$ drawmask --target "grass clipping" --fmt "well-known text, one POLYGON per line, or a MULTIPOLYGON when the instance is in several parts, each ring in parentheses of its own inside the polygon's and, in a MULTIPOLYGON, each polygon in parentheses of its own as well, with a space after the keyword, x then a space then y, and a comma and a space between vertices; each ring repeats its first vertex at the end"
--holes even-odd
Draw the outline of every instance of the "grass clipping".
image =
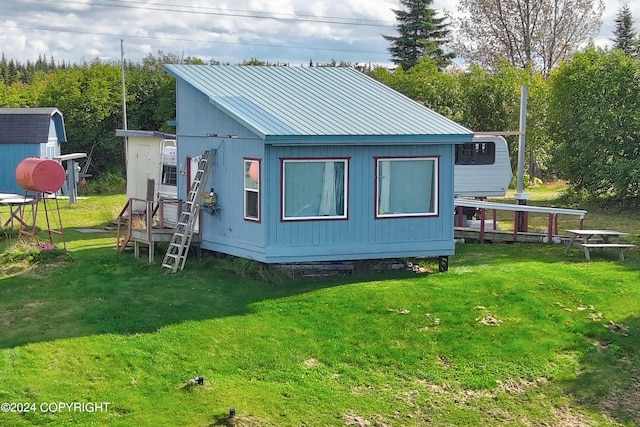
POLYGON ((482 310, 482 315, 476 318, 475 321, 484 325, 489 326, 499 326, 503 321, 496 317, 486 310, 486 308, 482 306, 476 306, 475 309, 478 310, 482 310))
POLYGON ((8 246, 4 252, 0 253, 0 275, 5 276, 13 275, 25 272, 30 270, 37 265, 53 265, 70 261, 71 257, 65 250, 57 248, 49 242, 28 242, 19 240, 8 246))

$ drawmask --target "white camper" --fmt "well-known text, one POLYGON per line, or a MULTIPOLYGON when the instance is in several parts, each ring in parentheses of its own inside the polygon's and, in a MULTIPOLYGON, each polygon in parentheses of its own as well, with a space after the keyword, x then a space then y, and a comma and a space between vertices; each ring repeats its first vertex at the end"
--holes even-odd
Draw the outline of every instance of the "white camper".
POLYGON ((506 194, 513 176, 507 143, 503 137, 490 135, 479 135, 474 137, 472 143, 458 144, 455 148, 454 189, 454 197, 461 197, 485 198, 490 197, 502 197, 506 194))

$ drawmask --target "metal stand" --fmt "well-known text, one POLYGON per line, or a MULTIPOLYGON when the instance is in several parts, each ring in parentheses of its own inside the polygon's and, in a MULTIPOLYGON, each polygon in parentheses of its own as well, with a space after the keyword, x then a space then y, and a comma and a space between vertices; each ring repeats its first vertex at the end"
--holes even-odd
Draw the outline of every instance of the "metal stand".
POLYGON ((28 235, 33 243, 37 243, 36 235, 37 233, 37 222, 40 202, 42 202, 46 222, 48 239, 50 244, 54 247, 54 235, 60 235, 64 250, 66 250, 66 246, 57 195, 53 192, 52 197, 46 197, 46 193, 38 192, 33 199, 33 202, 26 203, 30 199, 25 191, 25 206, 22 210, 22 214, 19 221, 21 226, 17 237, 20 238, 24 235, 28 235), (31 207, 30 215, 33 222, 29 230, 29 224, 25 220, 27 210, 26 206, 28 203, 31 207), (51 201, 55 201, 55 210, 50 205, 51 201))

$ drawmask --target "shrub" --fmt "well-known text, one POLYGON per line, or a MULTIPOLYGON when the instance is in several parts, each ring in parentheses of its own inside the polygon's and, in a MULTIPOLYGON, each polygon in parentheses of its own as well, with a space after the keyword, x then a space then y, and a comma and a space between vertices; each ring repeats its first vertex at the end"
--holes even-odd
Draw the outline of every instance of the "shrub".
POLYGON ((87 180, 87 185, 84 193, 88 195, 109 194, 121 194, 126 192, 126 180, 121 169, 115 167, 114 169, 101 174, 94 179, 87 180))

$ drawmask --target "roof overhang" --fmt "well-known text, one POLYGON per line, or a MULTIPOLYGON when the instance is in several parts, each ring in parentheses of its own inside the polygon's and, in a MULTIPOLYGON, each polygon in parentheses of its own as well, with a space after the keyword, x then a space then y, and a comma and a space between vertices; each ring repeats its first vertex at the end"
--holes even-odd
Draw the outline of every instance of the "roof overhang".
POLYGON ((169 139, 176 139, 176 135, 172 134, 165 133, 158 131, 134 130, 128 130, 116 129, 116 136, 121 137, 137 137, 146 138, 169 139))
POLYGON ((323 145, 412 145, 433 144, 448 145, 468 143, 472 142, 473 138, 473 134, 449 134, 447 135, 318 135, 309 136, 303 135, 269 135, 264 138, 266 144, 276 146, 300 146, 323 145))

